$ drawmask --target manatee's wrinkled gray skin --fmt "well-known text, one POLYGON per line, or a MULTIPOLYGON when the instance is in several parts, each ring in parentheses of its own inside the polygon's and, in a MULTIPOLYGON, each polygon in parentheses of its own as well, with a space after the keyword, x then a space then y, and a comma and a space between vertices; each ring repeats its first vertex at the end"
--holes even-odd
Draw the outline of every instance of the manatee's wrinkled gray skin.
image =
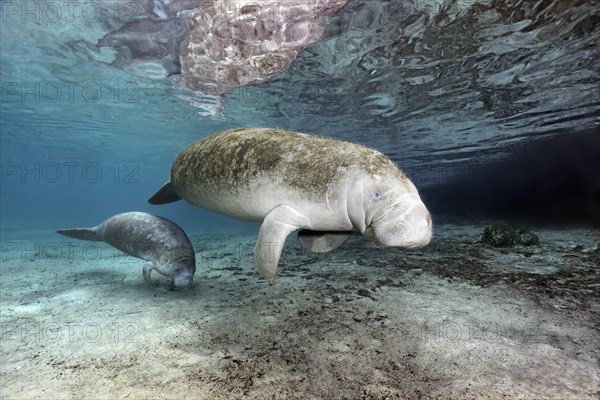
POLYGON ((432 234, 432 222, 429 212, 419 197, 417 189, 392 161, 378 151, 356 144, 275 129, 243 128, 226 131, 204 138, 182 151, 173 162, 170 181, 148 200, 153 204, 161 204, 184 199, 194 204, 225 215, 246 220, 262 222, 254 254, 256 270, 267 280, 274 279, 285 240, 292 231, 299 230, 299 240, 304 247, 313 251, 324 252, 332 250, 343 244, 354 232, 359 232, 380 247, 417 248, 428 244, 432 234))
POLYGON ((162 275, 172 278, 172 287, 178 288, 191 286, 196 268, 195 263, 195 253, 193 247, 184 231, 170 220, 147 213, 141 212, 128 212, 113 216, 95 227, 58 230, 57 233, 70 237, 82 240, 99 241, 105 242, 129 255, 147 261, 143 268, 143 276, 148 284, 153 285, 150 276, 151 271, 155 270, 162 275))

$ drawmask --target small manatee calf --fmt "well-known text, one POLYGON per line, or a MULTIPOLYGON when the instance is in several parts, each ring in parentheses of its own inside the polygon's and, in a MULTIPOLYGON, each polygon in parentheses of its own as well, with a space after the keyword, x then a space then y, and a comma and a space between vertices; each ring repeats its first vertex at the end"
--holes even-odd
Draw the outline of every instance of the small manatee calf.
POLYGON ((128 212, 115 215, 95 227, 57 230, 59 234, 73 238, 84 240, 106 242, 121 251, 131 256, 147 261, 143 268, 143 277, 148 284, 153 285, 150 276, 151 271, 155 270, 162 275, 172 278, 171 287, 178 288, 191 286, 196 268, 195 253, 192 245, 186 234, 178 225, 167 219, 143 212, 128 212))
POLYGON ((415 248, 427 245, 432 237, 432 220, 413 183, 389 158, 375 150, 361 145, 277 129, 261 128, 241 128, 217 133, 202 139, 183 150, 176 158, 171 169, 170 180, 149 199, 150 204, 162 204, 184 199, 191 203, 222 214, 245 220, 262 222, 254 254, 255 268, 265 279, 271 280, 276 276, 278 264, 286 238, 292 231, 299 230, 298 237, 303 247, 316 252, 326 252, 339 247, 356 231, 378 246, 415 248))

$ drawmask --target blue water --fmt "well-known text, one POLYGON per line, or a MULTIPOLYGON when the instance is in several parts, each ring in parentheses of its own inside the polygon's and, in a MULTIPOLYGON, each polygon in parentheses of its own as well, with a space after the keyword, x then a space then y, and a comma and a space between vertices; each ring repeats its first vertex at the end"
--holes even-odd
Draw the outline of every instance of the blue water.
MULTIPOLYGON (((75 13, 72 15, 43 2, 2 2, 1 81, 2 228, 51 228, 76 223, 91 224, 120 210, 155 210, 145 203, 148 196, 168 178, 169 167, 176 154, 199 138, 223 129, 240 126, 275 126, 363 143, 389 154, 420 188, 434 185, 510 152, 512 145, 559 133, 598 128, 598 91, 600 65, 597 42, 600 36, 595 17, 599 8, 588 2, 576 2, 566 8, 560 1, 526 6, 509 1, 495 6, 407 2, 400 6, 392 3, 352 2, 326 21, 324 38, 300 52, 289 70, 258 86, 245 86, 227 93, 220 107, 218 97, 183 89, 176 77, 157 77, 151 67, 133 74, 109 63, 115 59, 115 50, 107 47, 95 47, 101 37, 131 19, 158 19, 147 7, 151 2, 122 3, 120 13, 126 13, 123 3, 135 7, 125 15, 91 16, 75 13), (504 11, 514 6, 518 12, 504 11)), ((197 227, 232 226, 236 223, 182 204, 162 208, 158 211, 189 225, 197 223, 197 227)))
MULTIPOLYGON (((212 14, 233 2, 192 0, 92 0, 79 2, 0 0, 0 240, 1 382, 2 398, 297 398, 301 399, 358 398, 596 398, 598 393, 598 271, 600 203, 600 2, 585 0, 330 0, 336 13, 301 19, 328 2, 317 0, 289 2, 257 1, 277 14, 257 27, 241 23, 256 10, 255 2, 240 0, 231 7, 240 13, 240 25, 229 26, 212 14), (180 151, 209 134, 236 127, 275 127, 365 144, 387 154, 415 183, 434 220, 433 242, 421 249, 378 249, 358 234, 332 253, 308 253, 291 234, 285 246, 277 280, 270 285, 254 271, 253 251, 259 226, 212 213, 183 201, 159 206, 149 205, 147 199, 168 180, 172 162, 180 151), (71 241, 55 233, 56 229, 94 226, 114 214, 140 210, 169 218, 187 231, 196 251, 197 268, 192 289, 169 290, 169 278, 153 273, 159 285, 152 288, 142 278, 142 261, 119 252, 104 243, 71 241), (255 67, 259 78, 247 85, 239 84, 249 71, 221 69, 224 95, 190 90, 185 81, 192 73, 176 63, 190 55, 175 44, 182 21, 190 24, 193 16, 196 49, 255 67), (540 236, 539 245, 497 249, 479 242, 485 224, 501 218, 525 224, 540 236), (286 30, 268 41, 259 39, 278 21, 287 19, 286 30), (197 27, 204 21, 218 21, 211 37, 197 27), (268 50, 266 57, 250 58, 255 49, 268 50), (547 231, 547 226, 576 229, 547 231)), ((195 84, 211 87, 209 79, 195 84)))

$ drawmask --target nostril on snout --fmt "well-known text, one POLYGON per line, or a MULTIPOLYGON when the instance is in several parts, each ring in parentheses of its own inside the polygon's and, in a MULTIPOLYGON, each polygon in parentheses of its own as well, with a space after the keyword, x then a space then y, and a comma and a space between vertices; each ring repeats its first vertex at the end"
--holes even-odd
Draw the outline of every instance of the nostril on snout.
POLYGON ((428 213, 426 217, 420 220, 419 227, 420 231, 424 231, 429 229, 431 226, 432 222, 431 215, 428 213))

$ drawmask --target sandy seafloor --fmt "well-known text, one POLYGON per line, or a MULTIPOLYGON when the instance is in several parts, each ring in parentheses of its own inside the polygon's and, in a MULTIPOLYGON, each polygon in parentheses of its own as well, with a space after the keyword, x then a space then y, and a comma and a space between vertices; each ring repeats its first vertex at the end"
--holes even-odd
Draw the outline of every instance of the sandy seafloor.
POLYGON ((540 246, 495 249, 478 243, 483 226, 438 225, 431 245, 421 250, 379 250, 358 236, 330 254, 313 254, 302 249, 293 234, 287 242, 278 276, 272 285, 264 282, 254 270, 251 255, 257 231, 190 234, 199 260, 193 289, 170 292, 167 279, 153 273, 160 286, 153 289, 142 280, 143 261, 121 255, 105 244, 70 241, 50 231, 3 232, 1 283, 1 394, 3 399, 141 399, 145 398, 252 399, 597 399, 600 394, 600 265, 599 232, 586 230, 534 230, 540 237, 540 246))

